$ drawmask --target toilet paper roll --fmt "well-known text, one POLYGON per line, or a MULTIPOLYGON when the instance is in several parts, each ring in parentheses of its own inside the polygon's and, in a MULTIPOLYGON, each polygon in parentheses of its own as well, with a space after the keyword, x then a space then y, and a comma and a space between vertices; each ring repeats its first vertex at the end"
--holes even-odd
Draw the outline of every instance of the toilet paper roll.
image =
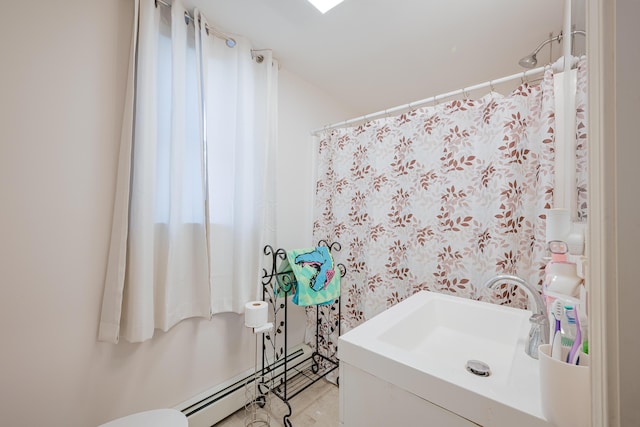
POLYGON ((266 302, 262 301, 252 301, 245 304, 245 326, 253 328, 262 326, 267 323, 268 319, 268 306, 266 302))
POLYGON ((584 235, 581 233, 570 233, 567 237, 567 244, 569 253, 573 255, 584 255, 584 235))
POLYGON ((566 242, 566 238, 570 231, 571 226, 569 212, 567 209, 546 209, 546 241, 548 242, 556 240, 566 242))
POLYGON ((568 234, 566 242, 568 246, 569 253, 573 255, 583 255, 584 251, 585 235, 586 223, 579 223, 575 222, 577 223, 572 223, 571 232, 568 234))

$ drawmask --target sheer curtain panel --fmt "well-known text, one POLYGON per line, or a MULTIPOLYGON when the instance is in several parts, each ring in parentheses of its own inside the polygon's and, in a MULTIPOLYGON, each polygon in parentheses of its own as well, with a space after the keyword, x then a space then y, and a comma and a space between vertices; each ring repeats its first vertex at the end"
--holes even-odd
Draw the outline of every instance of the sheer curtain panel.
MULTIPOLYGON (((247 43, 233 49, 184 18, 187 12, 180 0, 173 1, 170 8, 159 6, 152 0, 137 0, 127 97, 122 136, 112 235, 98 340, 117 342, 121 336, 132 343, 151 339, 156 328, 166 331, 183 319, 194 317, 210 317, 214 311, 242 311, 245 302, 257 296, 260 244, 265 229, 266 171, 265 159, 268 154, 267 95, 266 78, 240 78, 247 74, 267 74, 251 60, 251 50, 247 43), (218 88, 229 85, 240 91, 240 95, 221 92, 218 88), (226 113, 223 121, 217 115, 216 110, 226 113), (227 49, 214 48, 220 42, 227 49), (248 184, 260 180, 260 187, 248 184), (243 271, 239 274, 225 274, 229 271, 243 271)), ((207 21, 196 11, 202 26, 207 21)))
POLYGON ((207 37, 208 24, 205 17, 196 10, 196 21, 199 26, 202 56, 201 81, 206 108, 205 119, 207 149, 209 232, 209 249, 211 257, 212 312, 243 312, 245 303, 259 296, 262 248, 266 242, 274 242, 274 174, 272 170, 275 156, 275 113, 277 106, 277 67, 269 50, 260 51, 261 62, 254 61, 250 44, 245 38, 234 36, 237 45, 231 50, 222 38, 207 37))

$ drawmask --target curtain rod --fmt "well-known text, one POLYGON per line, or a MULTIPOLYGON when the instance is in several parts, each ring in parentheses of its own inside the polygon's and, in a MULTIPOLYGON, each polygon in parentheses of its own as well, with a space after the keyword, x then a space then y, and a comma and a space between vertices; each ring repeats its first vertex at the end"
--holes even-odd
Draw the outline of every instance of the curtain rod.
MULTIPOLYGON (((207 32, 207 34, 212 33, 217 36, 225 40, 226 44, 229 48, 233 48, 236 44, 236 40, 226 33, 208 25, 209 24, 205 24, 205 28, 207 32)), ((273 51, 270 49, 251 49, 251 54, 253 59, 258 63, 262 63, 264 59, 264 55, 260 54, 260 52, 265 51, 273 51)), ((159 4, 168 8, 172 8, 172 5, 164 0, 154 0, 157 8, 158 4, 159 4)), ((187 25, 191 22, 194 22, 195 20, 189 13, 188 11, 185 11, 185 21, 187 25)), ((280 69, 280 64, 278 64, 278 68, 280 69)))
MULTIPOLYGON (((560 57, 554 64, 540 67, 493 80, 434 96, 428 98, 380 111, 368 114, 336 123, 319 128, 311 131, 311 136, 316 136, 323 131, 340 127, 366 120, 376 118, 404 110, 410 109, 443 99, 462 94, 466 95, 470 91, 492 87, 492 91, 494 85, 508 82, 519 78, 523 80, 532 75, 543 73, 546 69, 550 67, 556 72, 561 71, 564 67, 564 57, 560 57)), ((571 66, 578 58, 572 57, 571 66)))
MULTIPOLYGON (((205 29, 208 35, 210 32, 219 37, 225 39, 226 43, 228 47, 233 48, 236 44, 236 40, 229 35, 215 28, 205 24, 205 29)), ((168 8, 171 8, 171 4, 163 0, 155 0, 156 8, 159 4, 168 8)), ((188 25, 190 21, 195 22, 194 17, 186 11, 184 15, 186 24, 188 25)))

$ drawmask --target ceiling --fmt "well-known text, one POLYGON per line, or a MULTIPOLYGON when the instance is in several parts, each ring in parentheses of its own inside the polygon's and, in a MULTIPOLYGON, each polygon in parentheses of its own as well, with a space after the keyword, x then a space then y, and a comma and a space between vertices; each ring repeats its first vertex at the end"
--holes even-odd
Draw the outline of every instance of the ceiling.
MULTIPOLYGON (((346 0, 322 16, 307 0, 184 0, 188 8, 198 7, 213 26, 223 31, 243 35, 251 40, 255 48, 271 48, 283 68, 304 78, 357 114, 371 113, 522 71, 517 61, 529 53, 552 32, 557 35, 562 28, 563 0, 346 0)), ((550 50, 546 47, 538 56, 541 65, 549 60, 550 50)), ((553 48, 554 58, 560 54, 561 47, 556 44, 553 48)))

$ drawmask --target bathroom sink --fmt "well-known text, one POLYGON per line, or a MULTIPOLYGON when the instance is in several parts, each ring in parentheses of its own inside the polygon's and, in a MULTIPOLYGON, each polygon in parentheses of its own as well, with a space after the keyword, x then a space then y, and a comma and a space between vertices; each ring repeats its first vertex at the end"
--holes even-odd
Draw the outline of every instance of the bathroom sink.
POLYGON ((425 292, 415 298, 422 300, 421 308, 413 311, 393 324, 378 336, 380 340, 420 358, 421 363, 442 377, 461 380, 473 380, 463 368, 469 360, 477 360, 488 364, 495 381, 507 382, 513 366, 516 351, 525 343, 529 327, 528 319, 532 313, 526 311, 437 293, 425 292))
MULTIPOLYGON (((488 426, 514 425, 525 426, 548 426, 543 417, 540 402, 538 361, 527 355, 524 350, 528 336, 530 311, 522 310, 433 292, 421 291, 345 334, 340 338, 338 347, 341 364, 353 366, 441 408, 448 410, 473 423, 488 426), (479 361, 488 366, 491 375, 484 376, 486 370, 472 372, 466 368, 469 361, 479 361)), ((348 375, 341 374, 341 381, 349 381, 348 375)))

